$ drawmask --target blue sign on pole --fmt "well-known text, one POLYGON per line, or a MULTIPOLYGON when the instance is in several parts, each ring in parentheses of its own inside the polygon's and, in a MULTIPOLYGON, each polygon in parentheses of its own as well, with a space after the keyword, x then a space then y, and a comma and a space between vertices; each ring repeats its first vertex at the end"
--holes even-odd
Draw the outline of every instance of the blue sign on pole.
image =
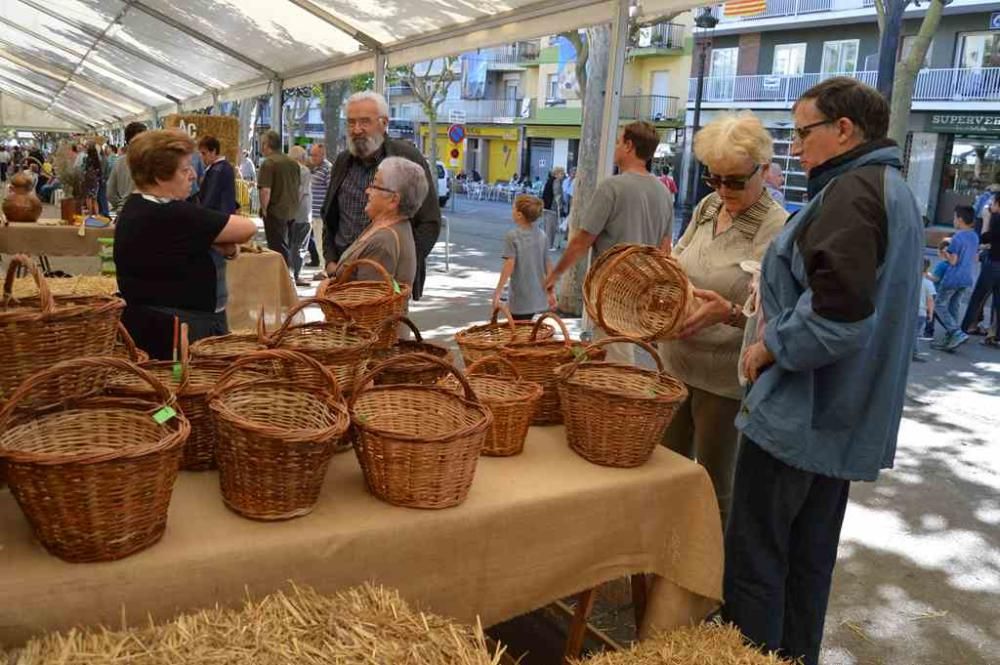
POLYGON ((1000 12, 994 12, 990 14, 989 29, 992 30, 1000 30, 1000 12))
POLYGON ((448 130, 448 136, 451 142, 457 144, 462 142, 465 137, 465 131, 463 126, 458 124, 452 124, 448 130))

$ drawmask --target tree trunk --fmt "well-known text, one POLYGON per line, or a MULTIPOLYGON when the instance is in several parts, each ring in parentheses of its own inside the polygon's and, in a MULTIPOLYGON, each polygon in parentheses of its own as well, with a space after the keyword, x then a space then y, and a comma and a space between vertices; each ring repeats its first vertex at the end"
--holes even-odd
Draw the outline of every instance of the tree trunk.
POLYGON ((325 141, 327 148, 327 153, 331 159, 340 151, 340 111, 349 90, 350 81, 337 81, 323 84, 322 88, 323 98, 322 115, 325 131, 325 141))
MULTIPOLYGON (((582 87, 584 91, 582 124, 576 175, 573 185, 573 196, 569 221, 569 232, 571 239, 578 230, 579 211, 587 209, 597 185, 605 88, 608 74, 610 49, 610 30, 607 25, 587 29, 588 48, 587 61, 587 78, 582 87)), ((558 294, 559 311, 579 315, 582 311, 582 286, 587 267, 585 258, 565 273, 559 285, 558 294)))
POLYGON ((438 160, 437 151, 438 144, 437 139, 437 110, 433 107, 425 107, 425 111, 428 119, 428 135, 429 147, 428 156, 431 172, 437 179, 437 175, 436 165, 438 160))
POLYGON ((894 80, 892 97, 890 105, 890 120, 888 136, 903 147, 907 137, 909 116, 916 80, 942 16, 945 3, 940 0, 931 0, 910 52, 904 60, 898 63, 894 80))

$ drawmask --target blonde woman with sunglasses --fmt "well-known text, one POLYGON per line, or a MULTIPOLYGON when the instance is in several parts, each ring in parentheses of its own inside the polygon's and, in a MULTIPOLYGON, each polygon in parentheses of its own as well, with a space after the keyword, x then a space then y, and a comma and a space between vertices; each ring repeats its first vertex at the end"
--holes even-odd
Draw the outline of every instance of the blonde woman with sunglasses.
POLYGON ((765 179, 773 156, 772 138, 755 116, 748 113, 722 115, 699 131, 693 140, 696 157, 706 167, 705 182, 716 191, 697 204, 690 223, 673 251, 696 289, 697 306, 684 325, 679 338, 660 344, 660 354, 669 372, 686 383, 690 393, 667 432, 664 442, 669 448, 701 463, 708 470, 716 491, 724 527, 728 516, 738 439, 734 423, 743 395, 738 380, 738 369, 745 319, 741 310, 749 294, 750 274, 741 268, 742 261, 760 261, 767 247, 784 224, 787 214, 768 192, 765 179))

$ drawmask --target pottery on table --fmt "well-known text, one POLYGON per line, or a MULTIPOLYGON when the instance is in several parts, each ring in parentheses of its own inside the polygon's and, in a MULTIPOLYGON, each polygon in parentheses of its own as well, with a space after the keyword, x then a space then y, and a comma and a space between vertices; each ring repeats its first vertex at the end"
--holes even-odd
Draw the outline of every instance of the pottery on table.
POLYGON ((33 191, 31 178, 22 172, 15 175, 10 182, 11 191, 3 202, 2 208, 8 222, 36 222, 42 214, 42 203, 33 191))

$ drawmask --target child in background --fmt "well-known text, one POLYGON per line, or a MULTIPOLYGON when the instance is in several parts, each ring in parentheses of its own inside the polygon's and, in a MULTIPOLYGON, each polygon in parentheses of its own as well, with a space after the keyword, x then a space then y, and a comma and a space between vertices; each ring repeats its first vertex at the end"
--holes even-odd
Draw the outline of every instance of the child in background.
POLYGON ((939 243, 938 252, 938 261, 929 275, 931 280, 935 284, 939 284, 944 275, 949 265, 947 255, 951 240, 946 238, 939 243))
POLYGON ((924 335, 925 328, 929 320, 933 319, 934 313, 935 297, 936 291, 933 283, 927 274, 930 264, 929 259, 924 259, 922 274, 922 281, 920 297, 918 305, 918 316, 917 337, 912 356, 912 361, 922 362, 926 361, 924 355, 919 352, 919 342, 924 335))
POLYGON ((953 237, 945 254, 948 264, 938 285, 937 309, 939 319, 945 329, 945 335, 938 343, 932 343, 932 348, 953 351, 968 339, 968 334, 961 330, 961 318, 973 284, 974 262, 978 259, 979 239, 974 229, 975 215, 971 206, 957 206, 954 215, 954 224, 957 230, 953 237))
POLYGON ((542 215, 543 200, 530 195, 523 194, 516 196, 511 214, 516 226, 505 235, 504 263, 493 299, 493 307, 498 308, 506 282, 510 279, 510 290, 508 306, 515 320, 531 320, 534 315, 556 307, 555 293, 545 291, 544 280, 550 266, 546 251, 547 241, 545 233, 536 227, 535 222, 542 215))

